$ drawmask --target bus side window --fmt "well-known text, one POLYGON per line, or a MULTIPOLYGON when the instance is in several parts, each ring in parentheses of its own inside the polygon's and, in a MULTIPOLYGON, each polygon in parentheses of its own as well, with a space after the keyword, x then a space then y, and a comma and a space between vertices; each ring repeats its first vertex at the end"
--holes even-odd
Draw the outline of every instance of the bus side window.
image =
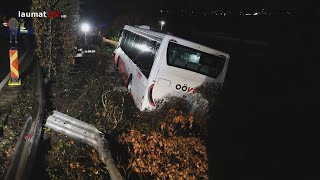
POLYGON ((133 55, 132 51, 132 47, 134 43, 135 35, 134 33, 130 32, 129 31, 130 37, 128 42, 128 46, 127 55, 128 55, 131 60, 133 55))
POLYGON ((142 72, 148 79, 154 60, 155 54, 159 45, 157 47, 157 42, 143 37, 142 41, 140 41, 141 43, 139 44, 140 50, 139 56, 137 58, 137 64, 142 71, 142 72))
POLYGON ((134 44, 132 48, 133 48, 132 51, 133 55, 132 60, 136 65, 138 62, 138 58, 137 58, 141 52, 140 48, 139 50, 139 45, 142 38, 141 36, 137 35, 135 39, 134 44))
POLYGON ((118 37, 122 37, 123 33, 123 31, 121 29, 118 34, 118 37))
POLYGON ((120 43, 120 46, 123 51, 124 49, 124 44, 126 40, 125 35, 125 31, 124 29, 122 39, 120 43))
POLYGON ((142 70, 141 64, 144 63, 141 61, 143 61, 142 57, 144 56, 147 46, 147 39, 145 37, 141 37, 140 35, 139 41, 140 42, 136 44, 137 57, 136 55, 135 60, 137 62, 137 66, 142 70))
POLYGON ((124 38, 123 45, 120 47, 124 49, 123 50, 127 55, 128 49, 128 42, 130 37, 128 31, 126 30, 124 30, 124 38))

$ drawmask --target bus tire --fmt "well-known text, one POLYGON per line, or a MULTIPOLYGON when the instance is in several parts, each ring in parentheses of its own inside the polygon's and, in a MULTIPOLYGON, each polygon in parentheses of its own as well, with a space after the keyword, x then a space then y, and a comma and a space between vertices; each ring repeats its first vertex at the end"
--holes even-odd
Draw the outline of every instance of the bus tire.
POLYGON ((116 63, 114 65, 114 69, 117 70, 118 70, 119 64, 119 58, 118 56, 116 63))
POLYGON ((130 75, 128 79, 127 88, 128 94, 131 93, 132 87, 132 75, 130 75))

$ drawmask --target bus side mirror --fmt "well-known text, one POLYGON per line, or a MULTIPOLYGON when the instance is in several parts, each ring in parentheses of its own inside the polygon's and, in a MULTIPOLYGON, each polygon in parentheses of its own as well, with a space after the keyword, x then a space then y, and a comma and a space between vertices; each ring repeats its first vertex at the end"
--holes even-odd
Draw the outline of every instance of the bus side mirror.
POLYGON ((121 29, 118 35, 118 37, 121 37, 122 33, 122 31, 121 29))

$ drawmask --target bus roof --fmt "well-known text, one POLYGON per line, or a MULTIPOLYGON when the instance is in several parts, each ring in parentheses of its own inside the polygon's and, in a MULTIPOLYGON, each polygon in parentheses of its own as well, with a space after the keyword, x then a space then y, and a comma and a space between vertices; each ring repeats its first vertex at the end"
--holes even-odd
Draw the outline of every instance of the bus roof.
POLYGON ((135 27, 127 25, 125 25, 124 29, 131 31, 135 33, 139 34, 148 38, 150 38, 159 42, 161 42, 165 36, 167 34, 156 32, 151 30, 140 28, 135 27))

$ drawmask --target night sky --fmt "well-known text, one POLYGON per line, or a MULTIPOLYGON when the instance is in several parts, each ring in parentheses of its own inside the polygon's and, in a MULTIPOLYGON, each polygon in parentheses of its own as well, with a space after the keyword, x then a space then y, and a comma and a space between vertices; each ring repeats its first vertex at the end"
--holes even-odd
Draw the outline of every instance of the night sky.
MULTIPOLYGON (((208 8, 206 9, 229 7, 227 8, 251 7, 277 8, 281 7, 294 8, 301 7, 300 1, 296 0, 292 1, 288 0, 276 1, 278 0, 268 1, 266 0, 257 2, 253 0, 244 0, 240 1, 230 0, 160 0, 162 1, 156 0, 80 0, 82 3, 81 8, 81 12, 82 18, 101 18, 107 16, 111 16, 116 15, 121 12, 128 10, 132 10, 148 12, 152 12, 157 11, 163 8, 179 9, 184 8, 191 8, 195 9, 200 8, 208 8)), ((1 1, 0 10, 0 14, 6 14, 15 15, 18 10, 26 11, 29 10, 32 0, 5 0, 1 1)))
POLYGON ((119 11, 124 11, 128 9, 134 9, 138 11, 154 11, 163 8, 181 9, 182 8, 195 8, 193 9, 202 8, 218 8, 227 7, 231 8, 242 7, 286 7, 291 8, 296 7, 300 7, 300 4, 298 0, 292 1, 288 0, 280 1, 266 1, 268 0, 258 2, 253 0, 244 0, 240 1, 230 0, 116 0, 106 0, 102 1, 98 0, 82 0, 83 4, 82 9, 86 14, 103 15, 110 13, 116 13, 119 11))
POLYGON ((1 1, 0 8, 0 15, 16 15, 19 10, 22 11, 26 11, 30 10, 30 7, 32 0, 3 0, 5 1, 1 1))
POLYGON ((190 0, 160 0, 162 1, 156 0, 117 0, 119 1, 109 0, 102 1, 96 0, 81 0, 89 4, 95 4, 104 5, 117 8, 117 7, 122 8, 154 8, 161 7, 159 8, 170 7, 177 7, 175 8, 184 7, 201 8, 228 7, 265 7, 263 6, 270 7, 276 7, 274 6, 281 7, 281 6, 288 7, 298 7, 300 2, 296 1, 285 0, 283 1, 264 1, 258 2, 251 0, 233 1, 235 0, 196 0, 198 1, 190 0))
MULTIPOLYGON (((210 8, 233 7, 290 7, 288 8, 297 7, 301 7, 302 5, 300 1, 296 0, 293 1, 289 0, 276 1, 276 0, 271 1, 263 0, 265 1, 244 0, 240 1, 230 0, 160 0, 162 1, 156 0, 98 0, 81 0, 84 4, 83 8, 96 13, 93 14, 101 13, 103 16, 103 12, 106 13, 106 11, 116 11, 120 9, 133 9, 149 9, 172 8, 210 8)), ((1 2, 0 11, 1 13, 8 12, 12 12, 18 9, 27 9, 32 0, 5 0, 1 2)))

